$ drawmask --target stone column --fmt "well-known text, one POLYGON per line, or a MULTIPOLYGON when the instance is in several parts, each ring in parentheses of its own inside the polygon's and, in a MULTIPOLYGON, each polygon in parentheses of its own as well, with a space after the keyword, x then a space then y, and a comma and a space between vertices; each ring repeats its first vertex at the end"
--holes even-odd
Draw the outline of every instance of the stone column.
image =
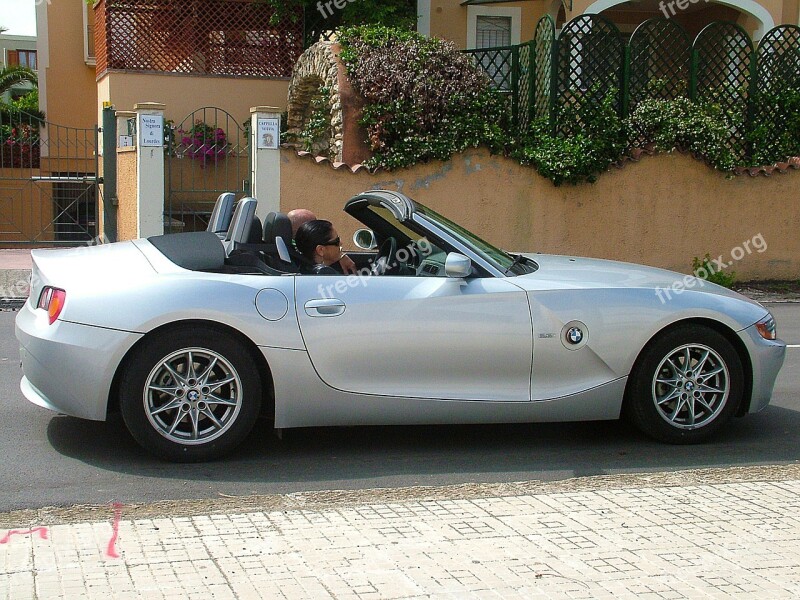
POLYGON ((251 189, 251 195, 258 200, 256 215, 263 221, 269 212, 280 212, 280 132, 281 112, 279 108, 259 106, 251 108, 251 136, 250 143, 252 184, 251 189))
POLYGON ((117 121, 116 158, 117 183, 116 190, 116 199, 105 198, 106 202, 116 202, 116 226, 117 236, 116 241, 132 240, 138 237, 138 184, 136 134, 136 112, 116 110, 114 115, 117 121))
POLYGON ((165 179, 163 137, 165 104, 147 102, 135 104, 134 109, 136 116, 136 135, 137 159, 136 164, 138 217, 137 222, 137 237, 146 237, 164 234, 165 179))

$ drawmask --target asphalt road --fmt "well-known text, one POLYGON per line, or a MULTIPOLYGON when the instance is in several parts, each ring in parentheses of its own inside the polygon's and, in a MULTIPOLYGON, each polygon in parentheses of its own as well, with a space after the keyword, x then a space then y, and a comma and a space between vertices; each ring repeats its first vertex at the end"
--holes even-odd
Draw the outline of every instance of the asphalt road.
MULTIPOLYGON (((164 463, 150 457, 135 444, 119 419, 106 423, 89 422, 57 415, 28 403, 17 388, 21 374, 17 344, 13 332, 14 312, 0 312, 0 504, 0 512, 18 509, 116 502, 131 503, 320 490, 500 482, 536 480, 551 481, 581 476, 672 471, 698 468, 797 463, 800 459, 800 348, 790 348, 770 406, 759 414, 736 420, 709 444, 685 447, 664 445, 647 439, 622 423, 537 424, 504 426, 487 426, 301 429, 285 432, 281 441, 262 423, 232 458, 210 464, 180 465, 164 463)), ((800 304, 772 305, 780 335, 787 343, 800 345, 800 304)))

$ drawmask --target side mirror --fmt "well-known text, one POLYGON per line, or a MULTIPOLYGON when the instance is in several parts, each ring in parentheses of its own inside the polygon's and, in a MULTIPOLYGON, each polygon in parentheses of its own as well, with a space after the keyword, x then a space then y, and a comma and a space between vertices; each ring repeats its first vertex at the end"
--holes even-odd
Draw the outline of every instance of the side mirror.
POLYGON ((447 255, 445 263, 445 274, 450 278, 464 278, 469 277, 472 273, 472 263, 469 258, 459 253, 452 252, 447 255))
POLYGON ((376 240, 373 232, 368 229, 358 229, 353 236, 353 241, 357 247, 366 250, 374 250, 377 246, 376 240))

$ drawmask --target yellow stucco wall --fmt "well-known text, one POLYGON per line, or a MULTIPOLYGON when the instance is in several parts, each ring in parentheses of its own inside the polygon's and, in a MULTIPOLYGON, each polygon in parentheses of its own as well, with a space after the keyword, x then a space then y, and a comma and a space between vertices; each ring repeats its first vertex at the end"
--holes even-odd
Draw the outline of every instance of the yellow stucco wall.
POLYGON ((341 211, 345 201, 354 194, 375 187, 398 189, 465 226, 496 245, 511 250, 587 256, 641 263, 689 273, 694 256, 730 256, 731 251, 761 233, 769 248, 763 253, 751 252, 733 267, 739 279, 798 279, 800 269, 800 172, 756 178, 742 176, 730 179, 694 159, 679 154, 650 157, 602 175, 596 184, 556 187, 531 169, 481 150, 471 151, 447 163, 435 162, 391 173, 353 173, 297 157, 292 151, 282 151, 281 211, 304 207, 315 211, 318 217, 332 220, 351 250, 356 222, 341 211))
POLYGON ((46 38, 49 44, 49 64, 46 70, 46 88, 47 98, 46 115, 48 121, 69 127, 90 128, 97 124, 96 101, 95 68, 84 63, 84 45, 82 4, 83 0, 75 1, 56 0, 48 3, 47 10, 48 29, 46 38))
POLYGON ((117 193, 118 199, 117 228, 119 241, 135 239, 138 231, 137 222, 138 218, 136 164, 137 156, 135 148, 117 148, 117 193))
MULTIPOLYGON (((452 41, 461 48, 465 48, 467 44, 467 6, 453 0, 432 0, 431 7, 430 31, 431 35, 452 41)), ((521 34, 521 42, 532 39, 537 21, 545 14, 550 3, 543 0, 525 0, 518 2, 506 2, 496 5, 505 8, 521 8, 522 13, 521 34)))
POLYGON ((254 106, 274 106, 286 110, 289 80, 276 80, 217 77, 194 77, 171 74, 149 74, 109 72, 98 80, 98 111, 104 101, 111 101, 118 110, 131 110, 135 104, 145 102, 157 102, 166 105, 165 117, 178 123, 194 111, 207 106, 224 108, 241 125, 250 118, 250 108, 254 106))
POLYGON ((781 22, 786 23, 800 24, 800 1, 796 0, 784 0, 781 22))

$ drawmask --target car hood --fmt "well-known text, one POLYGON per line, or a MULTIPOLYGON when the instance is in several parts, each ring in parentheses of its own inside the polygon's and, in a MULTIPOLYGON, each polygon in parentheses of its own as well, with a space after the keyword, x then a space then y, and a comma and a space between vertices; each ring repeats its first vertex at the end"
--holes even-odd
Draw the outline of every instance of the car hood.
POLYGON ((760 304, 738 293, 700 278, 671 271, 624 262, 579 257, 538 254, 523 254, 539 264, 539 269, 533 273, 512 278, 514 282, 528 291, 559 289, 635 288, 670 291, 674 296, 689 290, 733 298, 759 306, 760 304))

